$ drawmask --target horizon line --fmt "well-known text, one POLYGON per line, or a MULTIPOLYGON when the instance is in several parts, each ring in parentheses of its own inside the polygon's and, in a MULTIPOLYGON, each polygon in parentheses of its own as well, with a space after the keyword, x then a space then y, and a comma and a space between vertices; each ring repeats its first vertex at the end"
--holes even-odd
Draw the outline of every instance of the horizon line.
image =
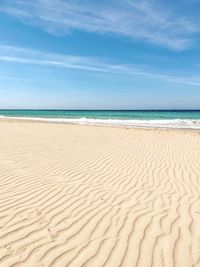
POLYGON ((0 107, 0 111, 10 111, 8 110, 15 111, 153 111, 151 112, 158 111, 171 111, 169 112, 178 111, 200 111, 200 109, 44 109, 24 108, 7 108, 1 109, 0 107))

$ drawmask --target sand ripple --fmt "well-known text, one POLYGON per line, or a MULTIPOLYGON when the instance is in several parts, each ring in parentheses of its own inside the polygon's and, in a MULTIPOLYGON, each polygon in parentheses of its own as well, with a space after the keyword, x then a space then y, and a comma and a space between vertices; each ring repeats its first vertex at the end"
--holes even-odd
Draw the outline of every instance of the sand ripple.
POLYGON ((136 266, 147 267, 156 267, 165 266, 196 267, 200 266, 200 134, 196 132, 158 130, 144 130, 83 126, 77 126, 22 122, 0 122, 0 267, 37 266, 68 266, 72 267, 87 266, 132 267, 136 266))

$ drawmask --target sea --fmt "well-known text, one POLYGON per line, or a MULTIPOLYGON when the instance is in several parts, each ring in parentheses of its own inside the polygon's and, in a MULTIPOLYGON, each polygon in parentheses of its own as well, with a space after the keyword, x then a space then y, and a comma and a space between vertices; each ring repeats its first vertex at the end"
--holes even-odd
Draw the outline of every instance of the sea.
POLYGON ((26 119, 56 123, 79 124, 94 125, 115 126, 119 126, 139 128, 170 128, 193 129, 200 129, 200 110, 37 110, 5 109, 0 109, 0 118, 17 118, 22 120, 26 119))

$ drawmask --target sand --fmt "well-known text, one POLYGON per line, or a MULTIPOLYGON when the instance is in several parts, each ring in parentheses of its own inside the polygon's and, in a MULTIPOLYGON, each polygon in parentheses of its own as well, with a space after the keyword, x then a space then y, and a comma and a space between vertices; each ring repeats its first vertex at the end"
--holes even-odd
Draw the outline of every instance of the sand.
POLYGON ((21 122, 13 120, 0 120, 0 266, 60 266, 92 266, 117 266, 165 267, 178 266, 183 267, 200 266, 200 132, 195 132, 178 130, 153 130, 55 124, 34 122, 21 122))

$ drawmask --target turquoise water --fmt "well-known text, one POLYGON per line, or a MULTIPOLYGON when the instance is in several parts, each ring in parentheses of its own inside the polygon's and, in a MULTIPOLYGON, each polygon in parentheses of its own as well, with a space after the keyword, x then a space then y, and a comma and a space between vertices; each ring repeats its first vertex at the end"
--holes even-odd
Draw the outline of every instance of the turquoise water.
POLYGON ((170 128, 196 129, 200 130, 200 111, 110 111, 102 111, 94 110, 90 111, 72 110, 0 110, 0 117, 17 117, 21 119, 27 119, 45 121, 57 123, 83 124, 96 125, 117 126, 138 127, 170 128))
POLYGON ((0 110, 0 116, 19 117, 24 117, 47 118, 60 118, 77 119, 81 118, 96 119, 131 120, 169 120, 178 119, 183 120, 187 119, 192 120, 200 120, 200 111, 92 111, 70 110, 0 110))

